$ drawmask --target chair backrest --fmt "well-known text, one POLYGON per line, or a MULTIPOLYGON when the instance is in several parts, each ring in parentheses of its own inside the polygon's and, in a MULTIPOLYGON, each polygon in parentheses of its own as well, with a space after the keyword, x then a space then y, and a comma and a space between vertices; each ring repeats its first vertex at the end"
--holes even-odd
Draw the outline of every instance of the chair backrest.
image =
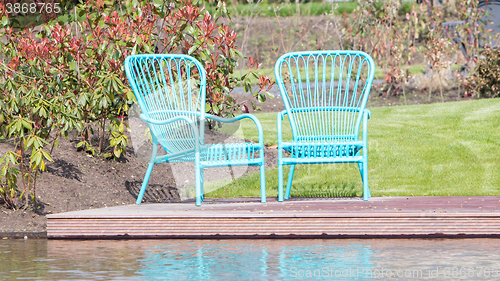
POLYGON ((365 107, 374 77, 375 67, 373 60, 368 54, 360 51, 316 51, 312 52, 296 52, 286 54, 279 58, 275 67, 275 75, 290 122, 294 141, 342 141, 357 140, 359 136, 359 128, 362 118, 362 114, 365 107))
MULTIPOLYGON (((142 111, 148 118, 159 121, 167 120, 179 116, 186 116, 199 127, 200 141, 203 142, 204 126, 206 75, 204 69, 198 61, 191 56, 176 54, 154 54, 152 55, 136 55, 127 57, 125 61, 125 69, 128 79, 142 111)), ((148 124, 152 135, 163 147, 168 152, 177 152, 191 149, 194 145, 194 135, 190 126, 186 122, 180 121, 165 125, 158 125, 148 124)))

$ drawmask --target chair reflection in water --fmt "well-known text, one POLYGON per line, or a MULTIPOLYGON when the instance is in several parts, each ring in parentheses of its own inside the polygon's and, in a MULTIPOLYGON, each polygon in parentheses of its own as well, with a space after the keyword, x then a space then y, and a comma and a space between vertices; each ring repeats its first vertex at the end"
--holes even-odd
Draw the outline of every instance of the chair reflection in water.
POLYGON ((376 277, 380 277, 380 269, 375 266, 373 256, 376 252, 372 248, 371 243, 356 243, 356 240, 345 240, 333 243, 329 240, 301 239, 263 239, 238 240, 230 239, 225 241, 215 240, 195 240, 187 242, 169 243, 147 247, 144 251, 141 258, 137 260, 140 267, 136 272, 142 276, 151 279, 163 278, 167 279, 194 280, 206 279, 213 280, 223 280, 227 278, 241 280, 285 280, 309 277, 329 277, 335 280, 352 277, 360 279, 376 277))
POLYGON ((359 168, 363 184, 363 199, 367 201, 370 196, 368 184, 367 123, 371 113, 365 108, 373 80, 375 71, 374 62, 368 54, 358 51, 316 51, 288 53, 279 58, 275 66, 275 75, 286 110, 277 114, 278 148, 278 200, 283 202, 283 165, 290 165, 285 199, 289 199, 295 167, 298 164, 357 163, 359 168), (286 114, 290 123, 293 139, 283 141, 282 122, 286 114), (361 122, 363 124, 361 140, 359 134, 361 122), (284 157, 283 151, 290 152, 290 157, 284 157))
POLYGON ((254 165, 260 166, 261 202, 265 203, 265 180, 263 134, 261 125, 257 118, 250 114, 243 114, 233 118, 223 118, 205 113, 206 103, 206 73, 199 61, 192 57, 185 55, 162 54, 136 55, 127 57, 125 63, 125 71, 142 112, 140 116, 148 125, 152 136, 153 150, 149 164, 136 203, 141 204, 154 164, 180 162, 194 162, 195 168, 196 196, 196 205, 200 206, 203 199, 203 176, 205 168, 254 165), (245 118, 251 119, 257 126, 259 143, 238 143, 208 144, 204 143, 205 118, 225 123, 238 121, 245 118), (156 154, 160 144, 167 154, 159 156, 156 154))

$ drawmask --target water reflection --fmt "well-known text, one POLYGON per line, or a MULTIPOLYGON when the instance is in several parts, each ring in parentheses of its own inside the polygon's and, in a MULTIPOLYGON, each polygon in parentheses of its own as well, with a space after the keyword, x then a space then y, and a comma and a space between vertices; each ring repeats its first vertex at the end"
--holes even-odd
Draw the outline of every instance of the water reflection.
POLYGON ((184 243, 181 241, 170 245, 157 246, 145 252, 145 258, 139 260, 142 268, 139 273, 147 277, 155 277, 160 276, 176 278, 203 279, 226 278, 244 278, 249 276, 245 271, 249 269, 264 278, 268 270, 266 262, 267 253, 265 247, 260 247, 243 243, 234 244, 206 241, 208 243, 202 243, 194 242, 184 243))
POLYGON ((332 273, 324 269, 350 270, 349 267, 361 266, 365 268, 371 268, 370 257, 371 253, 370 246, 357 244, 339 245, 327 240, 294 240, 290 241, 278 240, 259 240, 255 241, 243 240, 230 240, 226 242, 220 242, 206 241, 185 243, 181 241, 173 244, 153 247, 145 252, 145 257, 139 260, 142 268, 137 272, 148 278, 161 276, 174 279, 178 278, 195 280, 204 279, 236 278, 241 279, 286 279, 290 277, 306 277, 309 271, 313 276, 316 269, 316 277, 326 277, 332 273))
POLYGON ((293 280, 306 279, 310 276, 339 280, 385 279, 390 278, 395 280, 430 279, 500 280, 500 240, 496 239, 376 240, 179 240, 103 240, 77 241, 55 240, 29 240, 0 240, 0 280, 26 279, 41 280, 140 280, 163 279, 195 280, 206 279, 279 280, 293 280))
POLYGON ((281 277, 339 277, 353 275, 349 272, 356 271, 356 267, 371 269, 373 266, 371 262, 371 257, 373 253, 370 245, 353 244, 341 245, 335 244, 305 245, 299 245, 283 247, 279 256, 279 267, 281 271, 281 277))

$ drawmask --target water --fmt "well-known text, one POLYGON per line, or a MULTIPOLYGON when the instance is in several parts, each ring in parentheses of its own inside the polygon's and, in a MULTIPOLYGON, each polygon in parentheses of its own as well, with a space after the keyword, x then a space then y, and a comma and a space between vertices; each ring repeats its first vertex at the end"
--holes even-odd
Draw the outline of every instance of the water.
POLYGON ((377 279, 408 280, 435 279, 500 280, 500 239, 376 239, 356 240, 352 239, 326 240, 152 240, 88 240, 87 241, 30 239, 27 240, 0 240, 0 280, 150 280, 154 279, 193 280, 302 280, 306 279, 365 280, 377 279))

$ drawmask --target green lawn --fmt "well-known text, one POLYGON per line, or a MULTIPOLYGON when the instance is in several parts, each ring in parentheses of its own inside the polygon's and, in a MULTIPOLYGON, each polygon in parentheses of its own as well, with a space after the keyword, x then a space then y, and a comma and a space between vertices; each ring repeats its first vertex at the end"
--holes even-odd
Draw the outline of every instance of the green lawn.
MULTIPOLYGON (((440 196, 451 195, 455 196, 500 195, 500 99, 483 99, 485 100, 467 101, 411 106, 371 108, 372 118, 368 121, 369 149, 369 184, 372 196, 422 196, 431 195, 440 196)), ((351 196, 361 196, 362 184, 356 164, 332 164, 330 165, 300 165, 295 174, 292 190, 292 196, 330 196, 334 195, 351 196)), ((259 173, 248 176, 208 194, 207 197, 259 196, 259 173)), ((265 145, 276 145, 276 114, 272 113, 255 114, 260 120, 264 129, 265 145)), ((277 168, 266 169, 267 196, 277 196, 277 168)), ((250 122, 243 121, 239 136, 257 141, 256 131, 250 122)), ((291 134, 287 127, 284 140, 291 139, 291 134)), ((277 150, 266 149, 268 154, 277 150)), ((288 168, 284 168, 286 176, 288 168)))
MULTIPOLYGON (((318 2, 300 3, 298 11, 295 2, 291 1, 287 3, 276 4, 262 3, 255 7, 256 0, 254 3, 244 4, 229 4, 227 8, 231 16, 249 16, 253 13, 254 16, 269 17, 273 17, 277 16, 284 17, 288 17, 300 15, 301 16, 318 16, 326 14, 331 14, 333 10, 337 16, 345 13, 349 14, 359 6, 356 1, 337 2, 332 4, 318 2)), ((399 15, 403 15, 411 11, 411 6, 417 4, 410 2, 405 2, 398 11, 399 15)), ((212 15, 216 7, 212 6, 206 6, 206 8, 212 15)), ((379 3, 377 4, 380 6, 383 4, 379 3)))
MULTIPOLYGON (((270 4, 262 3, 255 8, 255 4, 242 4, 228 5, 227 8, 231 16, 249 16, 253 13, 254 16, 269 17, 274 17, 277 15, 281 17, 297 16, 297 7, 295 3, 270 4)), ((299 4, 299 14, 305 16, 322 15, 326 13, 331 13, 335 5, 315 2, 299 4)), ((339 15, 345 12, 350 13, 357 8, 357 2, 338 2, 338 7, 335 11, 335 14, 339 15)), ((212 15, 215 10, 215 7, 207 6, 206 8, 212 15)))

